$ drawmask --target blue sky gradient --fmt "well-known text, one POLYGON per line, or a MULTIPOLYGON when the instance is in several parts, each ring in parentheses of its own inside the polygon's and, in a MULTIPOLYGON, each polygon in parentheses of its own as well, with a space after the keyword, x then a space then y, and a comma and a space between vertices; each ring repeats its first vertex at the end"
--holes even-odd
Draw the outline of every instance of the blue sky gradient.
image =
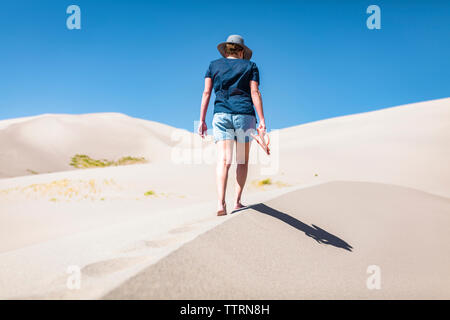
MULTIPOLYGON (((450 1, 398 1, 266 1, 134 1, 78 0, 72 1, 50 0, 32 1, 2 1, 0 16, 0 120, 45 113, 71 113, 120 112, 133 116, 161 122, 193 131, 193 121, 198 120, 204 74, 210 61, 220 57, 215 46, 230 34, 241 34, 254 53, 252 60, 260 67, 261 87, 268 129, 281 128, 326 118, 450 96, 450 1), (66 8, 73 3, 81 7, 82 30, 68 30, 66 26, 66 8), (366 26, 366 9, 371 3, 381 7, 381 30, 369 30, 366 26)), ((212 98, 207 119, 210 127, 213 105, 212 98)))

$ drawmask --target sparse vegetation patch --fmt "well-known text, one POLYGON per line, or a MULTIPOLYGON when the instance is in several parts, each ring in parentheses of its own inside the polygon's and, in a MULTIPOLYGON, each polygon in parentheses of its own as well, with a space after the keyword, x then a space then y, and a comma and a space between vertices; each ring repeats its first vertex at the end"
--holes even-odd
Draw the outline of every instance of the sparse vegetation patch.
POLYGON ((109 160, 105 159, 94 159, 87 155, 77 154, 72 157, 70 165, 76 168, 93 168, 113 166, 129 165, 134 164, 147 163, 148 161, 143 157, 136 157, 126 156, 121 158, 116 161, 109 160))
POLYGON ((268 179, 265 179, 258 181, 258 184, 259 186, 270 185, 272 184, 272 182, 270 178, 266 178, 268 179))
POLYGON ((270 178, 266 178, 266 179, 252 181, 252 186, 257 188, 260 189, 265 190, 267 186, 269 188, 276 187, 280 188, 282 187, 286 187, 290 186, 289 184, 282 181, 274 181, 270 178))

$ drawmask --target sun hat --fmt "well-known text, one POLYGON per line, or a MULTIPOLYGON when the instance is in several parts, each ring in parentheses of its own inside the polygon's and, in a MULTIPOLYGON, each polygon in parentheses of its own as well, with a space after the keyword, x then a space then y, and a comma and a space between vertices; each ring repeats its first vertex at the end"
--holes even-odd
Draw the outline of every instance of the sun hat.
POLYGON ((230 35, 225 42, 220 43, 217 47, 222 56, 226 58, 225 52, 225 48, 227 43, 231 43, 236 44, 240 46, 244 49, 244 54, 243 58, 247 60, 250 60, 252 56, 252 50, 247 47, 244 43, 244 40, 242 36, 238 35, 230 35))

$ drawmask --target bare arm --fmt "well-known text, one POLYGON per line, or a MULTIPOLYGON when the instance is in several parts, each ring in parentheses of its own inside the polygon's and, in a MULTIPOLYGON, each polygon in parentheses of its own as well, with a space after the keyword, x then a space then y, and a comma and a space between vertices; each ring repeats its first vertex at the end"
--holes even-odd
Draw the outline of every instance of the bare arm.
POLYGON ((252 101, 254 105, 260 121, 259 128, 264 130, 266 129, 265 122, 263 107, 261 93, 259 90, 259 83, 256 81, 250 80, 250 85, 252 101))
POLYGON ((211 95, 212 89, 212 79, 208 77, 205 78, 204 90, 202 96, 200 115, 200 122, 198 130, 198 132, 202 137, 203 139, 206 134, 207 128, 205 121, 207 111, 211 95))

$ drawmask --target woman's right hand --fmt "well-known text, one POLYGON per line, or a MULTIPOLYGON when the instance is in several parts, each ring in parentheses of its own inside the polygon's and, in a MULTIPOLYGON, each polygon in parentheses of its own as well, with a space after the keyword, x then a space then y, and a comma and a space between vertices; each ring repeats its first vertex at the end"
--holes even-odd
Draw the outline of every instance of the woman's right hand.
POLYGON ((205 122, 206 121, 200 121, 198 128, 198 133, 203 139, 207 134, 207 126, 205 122))

